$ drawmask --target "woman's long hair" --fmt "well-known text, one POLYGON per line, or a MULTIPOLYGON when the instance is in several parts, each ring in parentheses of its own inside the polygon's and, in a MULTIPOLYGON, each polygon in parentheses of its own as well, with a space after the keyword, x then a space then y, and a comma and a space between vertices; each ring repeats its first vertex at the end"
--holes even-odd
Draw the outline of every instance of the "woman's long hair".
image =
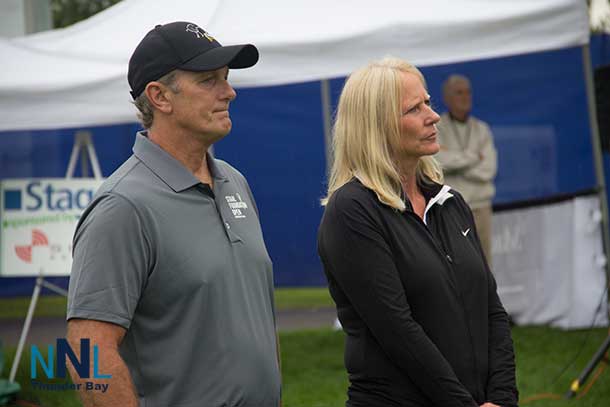
MULTIPOLYGON (((326 205, 334 192, 355 177, 364 185, 375 192, 380 201, 400 211, 405 211, 405 204, 402 198, 402 189, 399 174, 393 160, 393 146, 397 146, 401 137, 400 126, 402 95, 401 72, 418 75, 425 87, 425 79, 416 67, 398 58, 387 57, 372 63, 350 75, 345 84, 339 100, 333 131, 333 163, 330 176, 327 196, 322 199, 322 205, 326 205)), ((432 155, 420 158, 417 169, 418 182, 443 182, 442 170, 432 155)))

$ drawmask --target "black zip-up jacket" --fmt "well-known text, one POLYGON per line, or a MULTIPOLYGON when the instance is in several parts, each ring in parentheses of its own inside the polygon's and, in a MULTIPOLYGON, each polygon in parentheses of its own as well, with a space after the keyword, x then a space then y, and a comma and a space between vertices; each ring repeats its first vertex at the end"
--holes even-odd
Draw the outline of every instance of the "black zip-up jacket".
POLYGON ((464 407, 477 407, 485 402, 491 402, 503 407, 516 407, 518 395, 516 388, 514 354, 508 318, 497 294, 496 283, 487 265, 477 235, 471 211, 459 193, 439 184, 421 185, 427 203, 424 221, 416 215, 406 198, 407 210, 402 213, 380 202, 373 192, 354 179, 335 192, 327 205, 318 233, 318 249, 342 326, 346 333, 345 362, 350 381, 347 406, 352 407, 464 407))

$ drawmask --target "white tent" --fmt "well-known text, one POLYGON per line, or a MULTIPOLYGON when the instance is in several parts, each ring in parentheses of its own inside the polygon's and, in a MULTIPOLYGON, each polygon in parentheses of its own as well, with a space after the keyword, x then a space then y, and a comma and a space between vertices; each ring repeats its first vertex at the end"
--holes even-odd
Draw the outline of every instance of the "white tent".
POLYGON ((402 0, 379 0, 373 3, 363 0, 319 0, 297 1, 263 0, 255 2, 244 0, 173 0, 126 0, 74 26, 9 40, 0 40, 0 59, 3 73, 0 77, 0 130, 46 129, 135 122, 135 112, 130 103, 126 75, 129 56, 141 38, 156 24, 179 20, 196 22, 226 44, 249 42, 257 45, 261 54, 260 62, 254 68, 231 73, 232 81, 236 87, 264 86, 324 79, 343 76, 372 59, 390 54, 401 56, 418 65, 433 65, 556 49, 586 44, 589 34, 587 10, 583 0, 496 0, 492 3, 484 0, 432 0, 411 4, 402 0))
MULTIPOLYGON (((321 80, 327 139, 330 117, 330 93, 327 79, 344 76, 372 59, 390 54, 402 57, 420 66, 438 65, 577 47, 582 47, 591 127, 599 199, 604 217, 602 229, 606 254, 609 240, 603 167, 595 117, 590 60, 588 55, 589 23, 585 2, 581 0, 430 0, 416 4, 397 0, 379 0, 374 3, 362 0, 318 0, 298 1, 261 0, 257 2, 242 0, 173 0, 126 0, 87 20, 70 27, 9 40, 0 40, 0 60, 3 74, 0 78, 0 131, 74 128, 136 122, 135 109, 131 106, 126 77, 129 57, 140 39, 157 24, 180 20, 196 22, 225 44, 253 42, 260 50, 261 60, 253 69, 232 71, 231 80, 236 87, 267 86, 321 80)), ((501 71, 491 74, 501 82, 501 71)), ((318 195, 312 199, 317 206, 318 195)))

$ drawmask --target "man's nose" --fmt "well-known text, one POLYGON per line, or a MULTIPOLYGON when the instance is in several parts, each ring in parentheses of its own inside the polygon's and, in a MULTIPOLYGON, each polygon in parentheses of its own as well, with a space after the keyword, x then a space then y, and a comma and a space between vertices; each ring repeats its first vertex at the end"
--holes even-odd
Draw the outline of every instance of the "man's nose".
POLYGON ((225 80, 225 87, 223 95, 223 99, 230 101, 234 100, 236 97, 236 92, 233 88, 228 81, 225 80))

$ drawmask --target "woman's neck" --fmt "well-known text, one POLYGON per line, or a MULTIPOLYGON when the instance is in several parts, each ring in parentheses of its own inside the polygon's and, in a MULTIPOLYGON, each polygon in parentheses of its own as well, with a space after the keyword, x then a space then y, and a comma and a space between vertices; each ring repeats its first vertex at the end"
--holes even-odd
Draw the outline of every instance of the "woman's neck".
POLYGON ((417 181, 417 165, 419 160, 413 162, 409 161, 409 162, 402 163, 398 166, 398 170, 401 184, 403 191, 406 195, 411 205, 413 212, 419 216, 423 220, 426 205, 426 201, 417 181))
POLYGON ((401 185, 403 189, 407 196, 412 197, 421 194, 418 187, 417 182, 417 167, 418 161, 413 161, 409 160, 407 161, 403 161, 398 163, 397 167, 400 179, 401 185))

